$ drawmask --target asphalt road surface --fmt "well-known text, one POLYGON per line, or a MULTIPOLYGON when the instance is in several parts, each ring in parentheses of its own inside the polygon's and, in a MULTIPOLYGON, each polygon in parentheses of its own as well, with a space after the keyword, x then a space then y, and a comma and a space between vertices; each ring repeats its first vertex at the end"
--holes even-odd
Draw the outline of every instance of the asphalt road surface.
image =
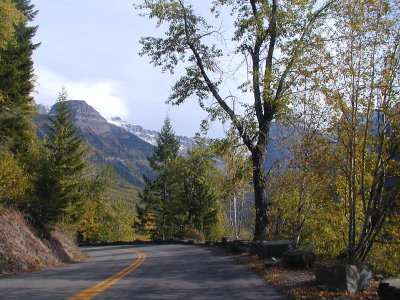
POLYGON ((118 246, 82 249, 89 254, 90 258, 80 263, 38 271, 0 278, 0 299, 25 299, 30 300, 41 299, 67 299, 71 300, 86 299, 220 299, 238 300, 245 299, 283 300, 287 298, 265 283, 263 279, 229 257, 215 254, 212 250, 206 248, 186 245, 146 245, 142 246, 118 246))

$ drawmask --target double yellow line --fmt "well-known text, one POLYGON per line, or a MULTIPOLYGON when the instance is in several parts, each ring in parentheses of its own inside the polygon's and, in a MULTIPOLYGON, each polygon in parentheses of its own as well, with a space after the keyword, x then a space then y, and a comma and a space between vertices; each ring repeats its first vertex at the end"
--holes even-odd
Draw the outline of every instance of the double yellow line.
POLYGON ((68 300, 87 300, 92 299, 96 296, 101 293, 108 288, 115 284, 127 275, 134 271, 137 268, 145 261, 146 257, 144 253, 138 251, 125 249, 124 251, 136 253, 138 257, 134 263, 127 267, 123 269, 119 272, 105 280, 69 298, 68 300))

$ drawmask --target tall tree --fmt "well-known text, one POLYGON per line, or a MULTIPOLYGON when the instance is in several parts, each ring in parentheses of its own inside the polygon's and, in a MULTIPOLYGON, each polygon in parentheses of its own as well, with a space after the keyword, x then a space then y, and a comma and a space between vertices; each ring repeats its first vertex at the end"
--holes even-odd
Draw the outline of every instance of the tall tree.
MULTIPOLYGON (((226 33, 220 32, 224 25, 218 24, 216 28, 209 24, 206 19, 196 14, 192 6, 181 0, 148 0, 136 7, 147 12, 148 17, 157 19, 158 25, 165 23, 169 26, 165 38, 146 37, 141 40, 143 47, 141 54, 149 54, 152 64, 172 73, 180 62, 186 63, 186 72, 173 87, 169 102, 175 104, 180 104, 192 96, 196 96, 201 106, 211 113, 213 117, 219 116, 223 119, 230 119, 250 152, 253 166, 253 180, 256 212, 254 240, 266 239, 269 227, 269 208, 271 204, 267 191, 267 179, 265 167, 271 122, 284 111, 292 92, 296 85, 297 68, 305 63, 302 59, 304 54, 319 50, 322 46, 321 29, 327 12, 334 0, 317 5, 315 0, 306 1, 270 1, 242 0, 214 1, 213 11, 217 17, 221 17, 220 10, 229 7, 234 20, 235 31, 229 43, 233 45, 232 51, 223 51, 228 47, 225 42, 219 49, 216 41, 220 41, 226 33), (229 56, 233 53, 239 56, 240 65, 248 65, 247 80, 238 87, 242 93, 237 95, 225 90, 223 84, 231 78, 236 85, 235 77, 228 73, 223 73, 224 66, 218 62, 233 61, 229 56), (229 105, 227 99, 234 99, 243 104, 240 110, 229 105), (209 105, 205 103, 210 96, 216 103, 209 105)), ((306 60, 307 65, 316 65, 315 61, 306 60)))
POLYGON ((218 173, 218 177, 216 183, 226 201, 225 205, 228 212, 228 218, 230 222, 231 235, 237 239, 239 238, 243 227, 245 210, 248 207, 243 204, 248 202, 247 197, 251 192, 252 167, 247 148, 241 144, 240 139, 237 135, 234 128, 231 128, 226 134, 226 138, 215 141, 211 144, 211 147, 215 148, 218 158, 223 162, 224 166, 218 173))
POLYGON ((157 177, 154 182, 146 178, 145 179, 146 186, 144 190, 140 195, 143 207, 139 207, 139 211, 141 211, 142 222, 146 223, 146 219, 149 214, 155 215, 155 227, 153 233, 155 236, 164 238, 168 233, 169 222, 171 221, 170 208, 172 201, 171 180, 170 182, 171 172, 170 165, 171 161, 178 157, 179 153, 180 141, 176 136, 172 128, 169 118, 167 117, 157 139, 157 146, 153 154, 149 159, 150 165, 155 172, 157 177))
POLYGON ((34 114, 33 99, 30 95, 34 87, 34 80, 32 54, 39 44, 33 44, 32 39, 36 33, 37 27, 33 26, 28 26, 28 22, 33 20, 37 12, 31 4, 29 0, 13 0, 15 7, 19 9, 25 17, 22 22, 15 25, 15 42, 7 45, 8 46, 0 50, 1 63, 0 66, 0 92, 2 99, 0 102, 0 137, 14 153, 26 152, 31 140, 36 136, 32 125, 32 115, 34 114))
MULTIPOLYGON (((15 30, 15 26, 25 21, 25 17, 21 11, 17 9, 14 2, 11 0, 5 0, 0 2, 0 50, 6 49, 12 43, 16 43, 15 30)), ((1 56, 0 59, 1 62, 1 56)))
POLYGON ((338 12, 336 28, 341 38, 332 44, 335 50, 331 63, 337 67, 330 73, 326 90, 328 104, 334 112, 331 125, 333 148, 332 154, 338 167, 338 180, 340 198, 345 208, 348 225, 346 256, 351 260, 365 260, 386 221, 388 214, 398 204, 399 170, 398 154, 399 150, 399 102, 400 38, 399 31, 400 18, 398 8, 399 2, 395 0, 379 1, 358 0, 349 2, 346 1, 337 6, 338 12))
POLYGON ((210 147, 206 147, 204 138, 197 137, 197 145, 190 149, 187 157, 180 156, 170 163, 171 175, 170 180, 173 193, 173 204, 171 207, 171 213, 173 220, 174 229, 177 234, 182 236, 189 232, 194 230, 204 235, 206 239, 218 239, 218 215, 220 208, 220 191, 215 183, 217 172, 215 158, 215 152, 210 147))
POLYGON ((77 205, 86 198, 83 189, 85 182, 85 171, 87 164, 84 159, 86 151, 83 145, 82 139, 73 123, 72 116, 67 101, 67 92, 63 89, 60 93, 56 103, 57 113, 54 117, 50 118, 51 123, 48 127, 49 132, 45 138, 45 145, 49 151, 48 160, 43 166, 42 174, 37 185, 39 197, 42 201, 38 208, 41 215, 36 218, 44 222, 53 223, 59 221, 67 209, 77 205))

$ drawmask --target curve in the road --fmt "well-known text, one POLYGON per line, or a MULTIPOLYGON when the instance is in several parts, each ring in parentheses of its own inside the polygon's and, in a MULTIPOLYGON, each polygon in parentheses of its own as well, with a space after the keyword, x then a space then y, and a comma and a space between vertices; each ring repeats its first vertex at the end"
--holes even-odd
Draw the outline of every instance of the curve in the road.
POLYGON ((103 281, 81 292, 69 298, 68 300, 88 300, 92 299, 107 289, 115 284, 127 275, 131 273, 141 265, 145 261, 146 257, 144 253, 134 250, 125 249, 122 251, 126 251, 136 253, 138 256, 134 263, 124 269, 103 281))

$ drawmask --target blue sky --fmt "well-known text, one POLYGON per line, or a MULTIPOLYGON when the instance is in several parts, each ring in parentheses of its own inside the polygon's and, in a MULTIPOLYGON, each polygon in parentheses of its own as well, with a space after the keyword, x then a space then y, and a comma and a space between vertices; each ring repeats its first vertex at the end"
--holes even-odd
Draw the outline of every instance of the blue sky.
MULTIPOLYGON (((31 0, 39 12, 33 23, 40 26, 34 42, 41 42, 41 46, 35 51, 33 57, 37 79, 35 97, 37 103, 53 105, 62 86, 66 88, 71 99, 85 100, 103 115, 116 115, 129 122, 138 124, 148 129, 159 130, 167 114, 169 114, 176 133, 180 135, 192 136, 198 131, 201 120, 207 117, 206 113, 200 109, 195 99, 179 107, 172 107, 165 104, 172 84, 179 75, 161 74, 161 69, 153 68, 148 62, 148 57, 139 57, 140 46, 139 41, 140 37, 150 35, 160 35, 160 31, 155 29, 154 22, 138 15, 132 6, 133 0, 31 0)), ((222 136, 221 126, 215 123, 210 130, 210 136, 222 136)))

